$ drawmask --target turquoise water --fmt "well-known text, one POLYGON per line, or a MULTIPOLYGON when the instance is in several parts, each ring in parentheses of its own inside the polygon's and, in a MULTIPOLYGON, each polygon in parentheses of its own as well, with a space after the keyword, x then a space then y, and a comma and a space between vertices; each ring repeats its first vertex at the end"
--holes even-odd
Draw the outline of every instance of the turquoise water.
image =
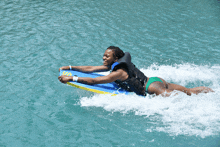
POLYGON ((138 0, 111 0, 89 0, 54 0, 41 0, 37 1, 27 0, 16 0, 12 1, 0 0, 0 7, 0 117, 0 146, 6 147, 17 146, 99 146, 145 146, 150 147, 164 146, 183 147, 187 146, 194 147, 216 147, 220 146, 220 64, 220 0, 138 0), (148 76, 159 76, 168 81, 188 87, 207 86, 213 89, 215 93, 203 94, 188 96, 182 93, 178 95, 167 98, 149 96, 145 98, 134 95, 118 95, 114 97, 107 95, 100 95, 74 88, 63 84, 58 81, 59 67, 69 65, 102 65, 102 56, 106 48, 111 45, 119 46, 122 50, 131 52, 133 62, 148 76))

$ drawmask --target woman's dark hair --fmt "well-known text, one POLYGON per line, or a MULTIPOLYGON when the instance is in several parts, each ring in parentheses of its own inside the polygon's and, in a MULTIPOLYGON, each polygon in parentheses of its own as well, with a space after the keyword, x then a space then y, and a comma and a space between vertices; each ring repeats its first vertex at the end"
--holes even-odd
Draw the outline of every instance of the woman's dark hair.
POLYGON ((113 55, 115 59, 117 57, 119 59, 124 56, 124 52, 118 47, 112 46, 110 46, 106 49, 109 49, 113 51, 113 55))

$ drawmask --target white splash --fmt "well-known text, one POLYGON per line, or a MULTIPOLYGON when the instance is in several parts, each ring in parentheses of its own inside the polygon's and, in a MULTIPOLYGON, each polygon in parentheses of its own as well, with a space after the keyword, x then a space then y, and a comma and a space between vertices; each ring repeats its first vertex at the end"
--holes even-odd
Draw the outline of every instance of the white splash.
POLYGON ((212 135, 218 135, 220 132, 220 87, 218 83, 220 82, 220 66, 215 66, 211 67, 205 66, 200 66, 185 64, 186 65, 166 66, 161 66, 153 65, 146 69, 141 69, 144 73, 150 77, 155 76, 161 77, 168 81, 171 81, 181 85, 187 85, 189 82, 204 81, 212 84, 208 86, 216 92, 211 93, 188 96, 181 92, 177 95, 166 98, 159 96, 153 97, 151 96, 143 97, 135 95, 125 95, 121 94, 116 96, 104 95, 95 95, 91 97, 85 97, 81 98, 80 103, 81 106, 90 107, 90 106, 101 107, 107 111, 112 112, 118 112, 126 114, 133 112, 137 115, 144 116, 146 121, 152 121, 152 126, 146 129, 147 132, 158 131, 162 131, 174 136, 179 135, 187 135, 191 136, 193 135, 197 136, 204 137, 212 135))
POLYGON ((205 66, 200 66, 192 64, 184 64, 172 66, 164 65, 159 66, 154 64, 147 69, 141 69, 141 71, 145 73, 148 77, 152 77, 157 76, 162 78, 169 82, 171 81, 174 83, 184 86, 188 83, 191 82, 201 81, 206 82, 213 82, 215 85, 219 83, 220 79, 220 77, 218 76, 220 72, 220 66, 211 66, 213 67, 205 66))

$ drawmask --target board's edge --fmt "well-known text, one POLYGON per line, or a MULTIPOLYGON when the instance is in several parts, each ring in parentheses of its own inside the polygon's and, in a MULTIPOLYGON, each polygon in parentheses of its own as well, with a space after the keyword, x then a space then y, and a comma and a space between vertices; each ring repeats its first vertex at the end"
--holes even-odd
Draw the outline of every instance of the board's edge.
POLYGON ((111 94, 111 96, 114 96, 118 94, 115 94, 111 93, 98 90, 93 89, 80 86, 75 84, 71 82, 67 82, 68 85, 81 89, 93 92, 100 94, 111 94))

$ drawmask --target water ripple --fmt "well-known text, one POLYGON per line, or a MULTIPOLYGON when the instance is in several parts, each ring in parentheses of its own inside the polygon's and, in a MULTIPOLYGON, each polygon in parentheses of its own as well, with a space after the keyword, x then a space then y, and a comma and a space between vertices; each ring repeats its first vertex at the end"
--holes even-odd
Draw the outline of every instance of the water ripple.
MULTIPOLYGON (((203 1, 191 0, 136 1, 132 0, 111 1, 87 0, 78 1, 74 0, 58 1, 34 1, 29 0, 25 1, 0 1, 0 73, 1 83, 0 87, 1 99, 1 108, 0 120, 3 127, 0 142, 0 146, 64 146, 70 146, 73 142, 77 145, 85 145, 85 141, 88 145, 101 146, 121 146, 120 139, 125 140, 123 146, 147 146, 150 141, 153 147, 158 143, 168 146, 165 141, 171 137, 157 132, 161 130, 166 133, 165 127, 157 121, 161 122, 160 116, 153 114, 146 123, 146 118, 130 113, 124 115, 120 113, 110 111, 97 107, 82 107, 76 104, 86 95, 86 100, 92 94, 60 83, 57 79, 59 67, 69 65, 102 65, 102 56, 106 48, 111 45, 119 46, 122 50, 131 52, 133 62, 140 68, 144 69, 149 76, 157 74, 179 83, 193 85, 205 84, 213 86, 218 92, 218 70, 212 69, 214 64, 218 69, 219 61, 220 33, 219 5, 218 1, 201 0, 203 1), (191 70, 195 66, 199 68, 205 66, 205 72, 200 70, 191 70), (194 81, 188 82, 192 74, 194 81), (146 130, 151 131, 156 135, 149 134, 146 130), (154 66, 160 69, 148 69, 154 66), (185 75, 178 74, 181 70, 185 75), (210 78, 213 73, 215 78, 210 78), (159 139, 161 136, 166 139, 159 139)), ((122 105, 118 107, 114 103, 108 102, 117 110, 126 106, 126 100, 121 100, 122 105)), ((158 114, 164 114, 169 118, 170 113, 164 109, 158 114)), ((178 146, 179 139, 174 140, 174 146, 178 146)), ((176 133, 171 126, 167 131, 176 133)), ((208 135, 200 130, 196 133, 208 135)), ((106 99, 100 98, 99 102, 104 99, 107 104, 106 99)), ((214 94, 212 98, 219 97, 214 94)), ((98 97, 94 95, 91 99, 98 97)), ((181 113, 180 109, 174 107, 181 113)), ((199 144, 200 139, 196 138, 199 144)), ((216 131, 205 129, 212 132, 216 131)), ((188 109, 183 107, 184 111, 188 109)))

